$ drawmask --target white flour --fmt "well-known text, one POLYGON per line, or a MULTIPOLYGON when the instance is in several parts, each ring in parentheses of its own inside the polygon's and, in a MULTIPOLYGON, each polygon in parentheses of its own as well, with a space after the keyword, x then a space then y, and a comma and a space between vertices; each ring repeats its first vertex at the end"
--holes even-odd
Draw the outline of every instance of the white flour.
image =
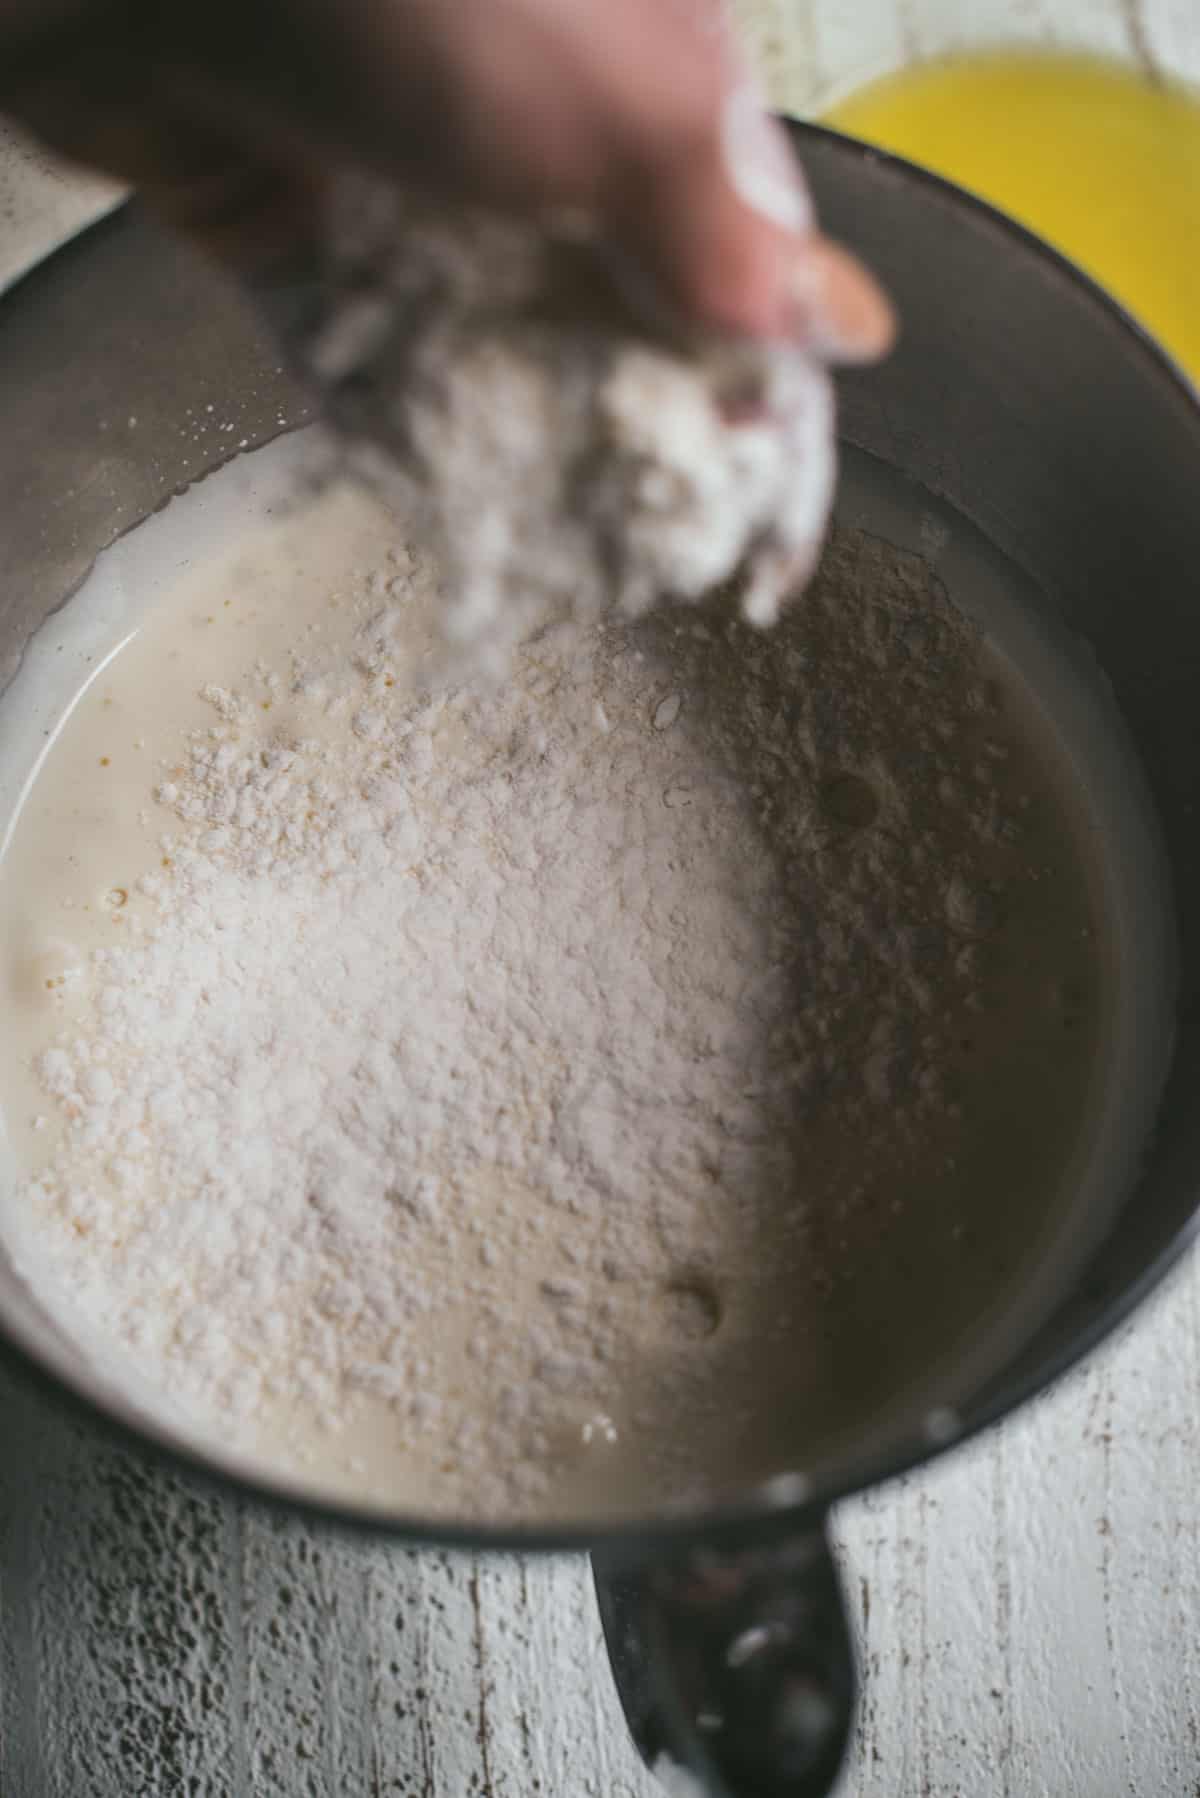
POLYGON ((389 647, 405 629, 404 605, 385 607, 358 636, 356 675, 264 672, 237 692, 206 686, 214 720, 156 791, 182 825, 136 893, 150 903, 145 926, 95 956, 89 1024, 41 1056, 40 1078, 71 1122, 68 1146, 26 1195, 60 1230, 58 1270, 84 1317, 158 1370, 175 1397, 241 1425, 272 1402, 298 1400, 331 1430, 356 1392, 388 1401, 403 1432, 449 1437, 461 1459, 458 1479, 496 1503, 541 1497, 550 1422, 603 1447, 618 1305, 602 1295, 627 1283, 676 1311, 684 1335, 703 1299, 671 1284, 713 1249, 686 1197, 693 1183, 755 1160, 788 1087, 755 1097, 770 1077, 769 1028, 781 1002, 762 987, 770 956, 771 863, 732 783, 714 768, 685 722, 685 702, 635 650, 546 639, 523 654, 510 686, 480 699, 464 692, 404 707, 392 702, 389 647), (451 1397, 458 1357, 496 1374, 494 1414, 451 1397), (516 1317, 492 1269, 516 1255, 533 1268, 529 1309, 516 1317), (290 689, 296 731, 276 742, 262 712, 290 689))
POLYGON ((281 323, 293 357, 320 392, 324 412, 349 435, 385 451, 384 478, 406 474, 405 513, 419 501, 445 573, 448 636, 496 666, 534 627, 567 616, 589 620, 612 605, 634 616, 665 599, 700 601, 734 578, 745 617, 762 626, 774 622, 786 594, 795 595, 816 564, 832 499, 835 467, 832 388, 825 370, 795 346, 684 343, 678 334, 648 334, 624 309, 592 250, 520 221, 417 203, 389 187, 356 179, 339 189, 331 209, 325 276, 281 323))
MULTIPOLYGON (((1040 1109, 1074 1136, 1079 1058, 1012 1052, 1012 1029, 1074 957, 1082 899, 1028 850, 1023 803, 1061 840, 1049 792, 982 679, 977 640, 931 587, 922 564, 863 542, 835 554, 828 579, 772 638, 692 614, 546 634, 520 652, 505 687, 416 698, 397 672, 433 577, 407 554, 358 581, 333 643, 307 642, 301 607, 292 654, 252 668, 231 648, 226 679, 203 682, 208 723, 171 746, 142 789, 153 868, 100 855, 103 945, 47 977, 66 1023, 37 1062, 47 1116, 44 1163, 16 1197, 8 1226, 38 1287, 79 1339, 210 1429, 322 1484, 420 1508, 492 1516, 646 1503, 794 1459, 868 1345, 858 1308, 888 1330, 869 1284, 904 1272, 904 1229, 931 1229, 956 1291, 995 1258, 990 1239, 960 1229, 962 1185, 977 1189, 986 1220, 988 1165, 1003 1166, 1011 1112, 988 1134, 986 1110, 997 1079, 1037 1133, 1040 1109), (782 1366, 790 1384, 786 1412, 772 1396, 782 1366)), ((195 692, 191 658, 156 663, 186 626, 169 608, 147 628, 131 690, 85 696, 64 793, 94 782, 106 715, 137 716, 139 679, 195 692)))

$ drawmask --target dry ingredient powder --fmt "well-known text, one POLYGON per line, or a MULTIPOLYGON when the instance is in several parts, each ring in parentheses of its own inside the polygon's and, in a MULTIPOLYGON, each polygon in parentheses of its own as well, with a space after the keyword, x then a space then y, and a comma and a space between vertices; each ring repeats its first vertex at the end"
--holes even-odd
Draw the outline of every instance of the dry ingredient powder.
POLYGON ((662 600, 700 601, 733 579, 744 616, 760 625, 774 623, 785 595, 795 595, 816 565, 832 499, 835 468, 832 389, 825 368, 795 346, 684 342, 678 332, 650 333, 625 309, 593 247, 539 225, 475 211, 423 204, 385 182, 355 176, 339 182, 330 199, 323 264, 311 282, 272 294, 272 307, 294 361, 320 395, 322 410, 350 440, 373 445, 373 476, 399 492, 404 516, 420 511, 445 575, 445 629, 462 656, 502 669, 509 649, 546 621, 593 618, 611 606, 636 616, 662 600))
POLYGON ((830 1404, 844 1410, 848 1372, 865 1341, 872 1379, 915 1230, 936 1229, 938 1266, 964 1291, 996 1246, 965 1209, 963 1184, 981 1191, 1011 1132, 988 1132, 988 1094, 998 1079, 1029 1125, 1074 1137, 1078 1112, 1061 1041, 1030 1049, 1029 1015, 1064 969, 1087 966, 1080 907, 1061 828, 1047 782, 985 674, 979 642, 919 561, 857 536, 839 542, 809 599, 768 638, 720 616, 678 612, 543 634, 519 651, 507 684, 422 695, 395 683, 396 649, 436 577, 409 551, 364 582, 349 653, 252 668, 204 689, 212 721, 167 756, 154 795, 170 815, 157 868, 109 891, 124 920, 84 973, 87 1000, 37 1066, 61 1139, 17 1197, 38 1288, 88 1349, 149 1377, 158 1392, 219 1437, 383 1502, 487 1517, 657 1502, 794 1459, 830 1404))

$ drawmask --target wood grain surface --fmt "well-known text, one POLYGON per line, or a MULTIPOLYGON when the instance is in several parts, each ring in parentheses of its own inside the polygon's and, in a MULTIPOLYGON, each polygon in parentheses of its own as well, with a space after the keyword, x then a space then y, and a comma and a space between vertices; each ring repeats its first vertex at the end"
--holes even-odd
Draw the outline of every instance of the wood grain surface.
MULTIPOLYGON (((194 1488, 50 1414, 39 1398, 0 1380, 0 1790, 6 1798, 113 1798, 176 1793, 287 1798, 531 1798, 652 1798, 656 1788, 629 1746, 611 1686, 586 1563, 569 1559, 520 1560, 367 1546, 272 1519, 194 1488)), ((1196 1479, 1200 1423, 1200 1267, 1191 1262, 1144 1315, 1079 1374, 977 1445, 843 1508, 836 1525, 866 1678, 847 1793, 857 1798, 1193 1798, 1200 1786, 1200 1571, 1196 1479)))
MULTIPOLYGON (((651 1798, 657 1789, 629 1746, 612 1690, 585 1563, 484 1558, 367 1546, 271 1520, 153 1468, 58 1415, 7 1376, 0 1378, 0 1798, 135 1798, 179 1793, 229 1798, 651 1798)), ((837 1521, 866 1681, 846 1798, 1196 1798, 1200 1791, 1200 1263, 1193 1259, 1120 1337, 1054 1392, 975 1445, 844 1508, 837 1521)), ((1194 0, 818 0, 744 0, 740 7, 780 105, 803 114, 866 74, 949 46, 1017 38, 1085 45, 1200 81, 1200 10, 1194 0)), ((0 286, 112 197, 50 168, 0 132, 0 286)))

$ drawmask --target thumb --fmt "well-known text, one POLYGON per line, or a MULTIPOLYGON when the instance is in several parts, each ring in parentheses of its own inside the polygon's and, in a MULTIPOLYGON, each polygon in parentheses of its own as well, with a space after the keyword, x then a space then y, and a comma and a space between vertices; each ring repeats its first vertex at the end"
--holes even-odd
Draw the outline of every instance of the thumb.
POLYGON ((606 220, 610 234, 651 276, 674 309, 705 327, 728 333, 801 342, 829 363, 871 362, 888 352, 895 335, 894 314, 880 286, 855 257, 818 234, 802 171, 784 127, 764 110, 750 86, 735 87, 702 132, 653 140, 611 188, 606 220))

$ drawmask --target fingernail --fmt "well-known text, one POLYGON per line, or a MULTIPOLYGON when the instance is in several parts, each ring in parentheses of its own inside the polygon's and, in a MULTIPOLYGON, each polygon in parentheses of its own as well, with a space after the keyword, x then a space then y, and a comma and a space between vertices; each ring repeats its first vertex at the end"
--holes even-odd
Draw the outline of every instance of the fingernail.
POLYGON ((791 278, 791 288, 795 334, 823 360, 844 365, 865 364, 881 359, 891 348, 897 331, 893 307, 876 281, 849 253, 825 239, 816 238, 801 251, 791 278))
POLYGON ((737 86, 728 96, 723 107, 721 141, 728 179, 743 202, 785 230, 806 234, 813 229, 814 216, 803 174, 783 126, 766 111, 756 86, 748 82, 737 86))

